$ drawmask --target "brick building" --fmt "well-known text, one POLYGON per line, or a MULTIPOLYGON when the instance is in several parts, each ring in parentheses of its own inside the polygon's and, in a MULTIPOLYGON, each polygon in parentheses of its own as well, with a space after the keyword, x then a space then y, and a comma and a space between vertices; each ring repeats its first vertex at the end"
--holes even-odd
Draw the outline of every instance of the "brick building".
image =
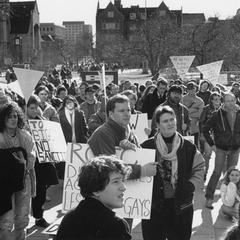
POLYGON ((10 63, 17 64, 27 63, 36 65, 40 64, 41 58, 41 41, 40 32, 39 13, 37 3, 36 1, 20 2, 9 2, 9 0, 0 0, 0 63, 1 65, 10 63))
POLYGON ((206 22, 205 21, 205 17, 203 13, 183 13, 182 10, 170 10, 163 1, 162 1, 158 7, 141 7, 138 5, 127 8, 123 7, 120 0, 114 0, 114 2, 110 1, 106 8, 100 8, 99 1, 98 4, 96 16, 96 45, 97 51, 102 50, 102 42, 108 45, 108 42, 112 42, 122 37, 127 40, 134 40, 135 34, 134 34, 139 26, 139 25, 144 24, 144 22, 157 14, 162 17, 167 17, 179 27, 187 26, 187 27, 206 22))

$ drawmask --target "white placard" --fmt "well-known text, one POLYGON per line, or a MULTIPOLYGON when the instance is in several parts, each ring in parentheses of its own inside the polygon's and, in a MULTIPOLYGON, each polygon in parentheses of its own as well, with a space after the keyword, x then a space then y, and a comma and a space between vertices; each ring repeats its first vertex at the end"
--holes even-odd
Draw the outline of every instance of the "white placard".
MULTIPOLYGON (((82 196, 80 195, 80 191, 77 185, 78 178, 78 174, 81 167, 86 161, 91 161, 93 154, 88 144, 76 144, 68 143, 67 152, 65 173, 64 182, 63 196, 62 207, 63 212, 69 211, 78 205, 78 203, 82 200, 82 196)), ((133 180, 128 180, 125 182, 126 186, 126 191, 124 195, 124 207, 115 211, 122 217, 134 218, 143 219, 150 219, 151 203, 152 193, 153 177, 146 177, 141 179, 133 180)), ((154 162, 155 156, 155 150, 145 149, 141 149, 139 148, 135 151, 129 150, 125 151, 120 149, 121 148, 116 148, 116 155, 126 163, 131 164, 135 164, 137 161, 139 165, 143 165, 149 162, 154 162)))
POLYGON ((171 56, 170 58, 176 70, 178 75, 182 78, 184 78, 184 76, 188 71, 195 57, 196 56, 171 56))
POLYGON ((65 160, 66 152, 67 149, 65 140, 60 123, 55 122, 46 120, 29 120, 29 124, 32 135, 33 141, 34 141, 38 157, 40 163, 45 162, 58 162, 63 161, 65 160))
POLYGON ((41 78, 43 76, 44 72, 33 70, 17 68, 13 68, 20 86, 22 92, 26 101, 27 102, 33 91, 38 82, 41 78))
POLYGON ((145 132, 145 128, 148 128, 148 122, 147 113, 142 113, 144 114, 132 114, 131 117, 130 121, 129 126, 131 130, 137 137, 139 143, 141 143, 148 139, 148 135, 145 132))
POLYGON ((199 66, 197 66, 197 68, 203 75, 203 79, 207 79, 209 81, 214 85, 219 82, 218 81, 220 72, 223 62, 223 60, 219 61, 218 61, 203 65, 199 66))

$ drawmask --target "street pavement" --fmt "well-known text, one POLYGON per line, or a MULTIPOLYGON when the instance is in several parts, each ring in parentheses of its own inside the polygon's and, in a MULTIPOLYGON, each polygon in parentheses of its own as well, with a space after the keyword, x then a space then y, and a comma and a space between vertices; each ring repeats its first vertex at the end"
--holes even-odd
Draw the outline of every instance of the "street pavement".
MULTIPOLYGON (((205 200, 204 195, 205 187, 203 186, 200 190, 196 192, 194 200, 194 216, 193 221, 192 236, 191 240, 222 240, 226 233, 229 228, 235 224, 228 219, 222 215, 221 210, 222 203, 221 202, 219 189, 215 192, 214 209, 210 210, 204 207, 205 200)), ((63 216, 61 212, 62 188, 62 184, 60 184, 55 186, 51 186, 49 190, 48 189, 48 194, 52 201, 45 203, 45 209, 44 216, 47 221, 51 223, 55 222, 59 218, 63 216)), ((48 235, 40 233, 44 230, 34 225, 34 218, 30 217, 30 222, 28 228, 28 235, 27 240, 49 240, 53 238, 48 235)), ((132 231, 133 240, 142 240, 141 227, 140 220, 135 219, 133 223, 133 233, 132 231)), ((209 173, 206 181, 207 183, 212 172, 214 163, 213 162, 214 156, 214 152, 213 154, 210 163, 209 173)))

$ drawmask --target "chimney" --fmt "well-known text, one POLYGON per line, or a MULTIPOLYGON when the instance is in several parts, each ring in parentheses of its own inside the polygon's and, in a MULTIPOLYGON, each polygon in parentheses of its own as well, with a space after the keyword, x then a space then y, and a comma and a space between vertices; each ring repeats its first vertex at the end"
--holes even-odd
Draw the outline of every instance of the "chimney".
POLYGON ((122 0, 114 0, 114 3, 115 7, 119 9, 122 8, 121 1, 122 0))

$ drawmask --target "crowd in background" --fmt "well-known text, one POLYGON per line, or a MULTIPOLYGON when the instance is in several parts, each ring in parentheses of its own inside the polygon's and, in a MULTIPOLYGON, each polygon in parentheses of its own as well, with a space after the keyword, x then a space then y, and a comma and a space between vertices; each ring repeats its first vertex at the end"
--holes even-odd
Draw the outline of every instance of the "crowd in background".
MULTIPOLYGON (((71 68, 64 66, 59 70, 53 69, 49 74, 42 77, 35 88, 34 93, 26 103, 19 95, 7 90, 0 89, 0 147, 4 149, 10 147, 20 161, 27 174, 23 176, 24 186, 13 186, 12 192, 15 198, 14 208, 16 212, 14 217, 7 211, 13 207, 9 205, 0 215, 1 236, 6 236, 14 223, 16 239, 24 239, 25 232, 28 222, 28 214, 30 206, 30 201, 32 197, 32 210, 37 226, 46 227, 50 224, 43 218, 43 206, 46 199, 47 189, 50 185, 57 184, 63 177, 64 166, 48 163, 40 164, 34 153, 33 143, 31 139, 27 119, 42 119, 61 123, 66 142, 86 143, 99 126, 103 125, 108 117, 106 113, 106 105, 109 99, 119 94, 126 96, 129 100, 132 114, 146 113, 152 125, 144 130, 150 138, 158 132, 155 109, 159 106, 169 106, 174 110, 177 121, 177 131, 184 136, 193 136, 195 145, 203 155, 205 162, 205 181, 208 171, 212 151, 216 152, 215 167, 206 190, 206 207, 212 209, 214 193, 222 173, 227 172, 228 178, 224 180, 221 189, 224 206, 223 211, 227 216, 237 218, 238 214, 237 208, 240 198, 238 185, 240 177, 239 170, 235 171, 237 180, 232 180, 228 171, 237 165, 238 161, 240 145, 240 101, 240 86, 239 82, 234 82, 229 91, 223 85, 214 86, 206 79, 198 81, 192 80, 185 84, 181 79, 169 80, 159 76, 157 80, 148 80, 142 84, 133 83, 127 80, 119 84, 111 83, 106 87, 106 97, 99 84, 89 84, 85 82, 78 83, 72 79, 71 68), (225 195, 230 192, 234 195, 231 201, 225 195), (37 183, 35 188, 33 182, 37 183)), ((90 61, 81 65, 79 72, 84 71, 86 66, 89 70, 100 70, 100 66, 90 61)), ((14 76, 10 76, 8 82, 14 81, 14 76)), ((0 206, 8 205, 1 200, 0 206)), ((118 68, 117 64, 113 64, 112 68, 118 68)))

